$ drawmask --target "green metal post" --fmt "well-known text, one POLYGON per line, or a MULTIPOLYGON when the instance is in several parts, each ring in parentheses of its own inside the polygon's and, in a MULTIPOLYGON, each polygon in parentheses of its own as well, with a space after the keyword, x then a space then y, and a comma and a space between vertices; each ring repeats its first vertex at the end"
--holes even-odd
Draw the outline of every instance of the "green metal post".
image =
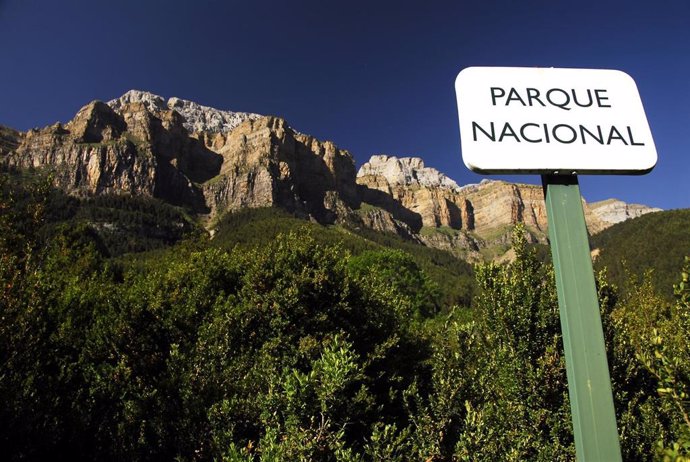
POLYGON ((600 461, 621 461, 621 455, 603 332, 584 215, 577 177, 549 175, 542 177, 546 202, 550 242, 555 272, 566 364, 566 368, 577 458, 579 462, 600 461))

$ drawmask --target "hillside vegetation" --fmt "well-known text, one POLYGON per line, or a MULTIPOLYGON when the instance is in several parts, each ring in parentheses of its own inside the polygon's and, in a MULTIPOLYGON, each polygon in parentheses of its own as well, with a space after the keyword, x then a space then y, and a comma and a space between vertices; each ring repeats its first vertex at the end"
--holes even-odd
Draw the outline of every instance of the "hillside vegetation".
POLYGON ((607 269, 609 280, 622 288, 627 287, 627 280, 632 276, 637 284, 643 279, 645 272, 652 270, 650 276, 653 286, 669 300, 673 298, 672 284, 677 278, 677 273, 683 262, 684 256, 690 255, 690 209, 684 209, 652 213, 617 224, 606 230, 593 236, 590 240, 593 249, 600 249, 600 253, 594 262, 597 269, 607 269))
POLYGON ((377 232, 367 228, 356 228, 348 226, 326 226, 304 221, 278 208, 263 208, 259 209, 247 209, 225 216, 218 225, 216 233, 211 241, 211 245, 227 249, 238 245, 242 247, 254 247, 268 244, 278 235, 292 232, 302 235, 308 235, 322 245, 337 245, 355 255, 393 249, 403 252, 411 257, 436 285, 439 297, 437 303, 446 310, 454 305, 469 307, 475 287, 472 267, 466 262, 455 257, 449 253, 406 240, 395 234, 377 232))
MULTIPOLYGON (((477 287, 468 312, 440 305, 440 288, 424 265, 443 267, 444 256, 406 249, 411 243, 391 241, 389 236, 359 236, 351 229, 300 224, 271 209, 226 217, 213 241, 193 232, 168 247, 114 257, 91 219, 57 221, 51 214, 51 192, 44 182, 15 183, 2 176, 0 203, 0 450, 5 460, 74 459, 78 460, 379 461, 573 460, 575 455, 553 271, 527 245, 523 230, 515 231, 513 263, 479 265, 474 272, 477 287)), ((624 297, 603 279, 597 281, 624 461, 687 460, 690 455, 690 343, 690 260, 685 260, 672 303, 662 299, 648 282, 630 288, 624 297)))

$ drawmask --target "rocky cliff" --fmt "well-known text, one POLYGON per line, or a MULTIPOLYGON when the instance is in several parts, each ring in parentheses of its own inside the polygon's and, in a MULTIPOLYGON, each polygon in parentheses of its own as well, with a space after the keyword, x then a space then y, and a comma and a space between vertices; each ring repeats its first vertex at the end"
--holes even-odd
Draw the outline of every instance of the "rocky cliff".
MULTIPOLYGON (((511 231, 515 224, 523 222, 532 242, 547 243, 547 219, 542 186, 509 183, 502 181, 483 180, 480 184, 461 186, 435 169, 426 167, 420 158, 398 158, 393 156, 379 155, 373 157, 360 168, 357 177, 362 199, 376 208, 386 210, 396 219, 408 225, 419 237, 427 245, 452 251, 466 258, 474 259, 498 257, 509 245, 511 231)), ((643 206, 626 204, 615 199, 591 204, 583 203, 586 219, 591 234, 596 233, 622 220, 659 210, 643 206)), ((386 230, 387 223, 372 223, 371 227, 382 226, 382 230, 386 230)))
POLYGON ((280 118, 216 110, 177 98, 167 100, 147 92, 131 91, 110 103, 93 102, 82 108, 72 121, 64 125, 58 124, 23 134, 6 129, 0 135, 3 163, 14 168, 48 168, 53 171, 55 184, 72 195, 89 195, 109 193, 153 196, 190 209, 209 218, 244 207, 280 206, 305 217, 328 223, 334 222, 359 203, 356 189, 354 160, 348 152, 338 149, 332 142, 322 142, 294 131, 280 118))
POLYGON ((331 142, 322 142, 306 135, 298 134, 287 126, 284 120, 269 116, 241 123, 220 142, 215 142, 212 147, 223 158, 219 173, 201 186, 211 213, 216 215, 224 211, 232 211, 244 207, 278 206, 307 217, 312 217, 322 222, 332 223, 346 216, 348 211, 360 205, 356 190, 354 160, 347 151, 339 149, 331 142))
POLYGON ((546 214, 541 187, 486 180, 479 184, 460 187, 457 183, 435 169, 426 167, 421 159, 379 155, 373 157, 359 169, 357 179, 362 199, 373 206, 387 210, 397 219, 406 223, 419 235, 421 241, 428 245, 452 251, 464 257, 480 258, 478 251, 483 249, 509 245, 510 231, 516 223, 524 223, 533 242, 546 242, 546 214))
MULTIPOLYGON (((342 223, 355 228, 361 226, 394 233, 427 245, 448 250, 467 259, 497 258, 509 247, 511 229, 517 223, 524 223, 533 242, 546 242, 546 214, 541 187, 486 180, 476 185, 461 186, 436 169, 426 167, 421 159, 375 155, 356 172, 353 156, 329 142, 294 131, 282 118, 219 110, 177 98, 166 99, 151 93, 133 90, 107 103, 95 101, 83 107, 71 121, 23 133, 0 126, 0 162, 10 168, 50 169, 56 186, 73 195, 123 194, 151 196, 190 209, 209 225, 225 213, 248 207, 281 207, 302 217, 325 223, 342 223)), ((591 232, 597 232, 619 221, 656 210, 613 200, 584 206, 591 232)))
POLYGON ((588 222, 590 222, 590 232, 593 234, 623 221, 641 216, 648 213, 661 211, 661 209, 638 204, 628 204, 622 201, 615 199, 609 199, 607 200, 590 203, 587 209, 588 213, 588 222))

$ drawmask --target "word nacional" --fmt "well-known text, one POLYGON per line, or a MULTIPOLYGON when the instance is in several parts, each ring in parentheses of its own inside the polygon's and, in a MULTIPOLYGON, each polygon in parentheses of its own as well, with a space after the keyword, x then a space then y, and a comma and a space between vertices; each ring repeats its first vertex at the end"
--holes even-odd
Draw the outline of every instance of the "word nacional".
MULTIPOLYGON (((481 125, 477 121, 472 121, 473 140, 477 141, 482 136, 493 142, 511 141, 533 143, 560 143, 564 144, 579 143, 584 145, 588 142, 608 145, 616 143, 633 146, 645 146, 644 142, 639 142, 635 140, 631 126, 619 127, 612 125, 592 125, 560 123, 551 124, 547 123, 527 122, 514 127, 510 122, 498 123, 492 121, 481 125)), ((612 108, 606 89, 587 89, 581 90, 571 89, 551 88, 544 91, 537 88, 518 89, 514 88, 489 87, 491 105, 531 107, 552 107, 567 111, 577 108, 612 108)))

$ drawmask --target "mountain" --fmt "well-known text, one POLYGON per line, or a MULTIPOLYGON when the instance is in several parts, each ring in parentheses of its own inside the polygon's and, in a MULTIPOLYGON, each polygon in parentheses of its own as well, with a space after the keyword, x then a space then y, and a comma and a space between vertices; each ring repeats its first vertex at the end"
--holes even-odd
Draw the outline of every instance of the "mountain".
MULTIPOLYGON (((375 155, 357 171, 353 156, 330 141, 321 141, 292 129, 283 118, 247 113, 222 111, 177 98, 166 99, 151 93, 133 90, 107 103, 95 101, 83 107, 70 122, 24 132, 0 127, 0 160, 5 168, 50 170, 55 185, 70 195, 84 197, 114 194, 157 198, 190 211, 212 232, 223 215, 248 208, 279 207, 299 217, 323 224, 346 224, 356 230, 369 229, 396 234, 414 242, 449 251, 455 255, 470 260, 500 258, 509 246, 511 228, 517 223, 524 223, 532 243, 546 243, 546 216, 541 187, 486 180, 476 185, 460 186, 441 172, 425 166, 422 159, 375 155)), ((657 210, 616 201, 584 205, 591 233, 600 231, 619 221, 657 210)))
POLYGON ((247 207, 278 206, 321 222, 335 222, 338 207, 357 207, 354 161, 350 154, 332 145, 295 132, 280 118, 219 111, 174 98, 166 102, 160 97, 144 92, 131 91, 122 97, 109 103, 93 102, 82 108, 71 122, 22 133, 3 131, 4 163, 14 168, 47 167, 53 171, 56 186, 73 195, 95 195, 109 193, 139 195, 159 198, 176 205, 184 205, 199 214, 214 218, 223 213, 247 207))
POLYGON ((639 281, 647 271, 651 271, 649 278, 657 291, 666 296, 669 300, 673 299, 673 289, 672 284, 680 282, 679 269, 683 266, 684 257, 690 255, 690 209, 682 209, 659 212, 620 222, 592 237, 591 243, 595 257, 595 268, 600 270, 606 268, 611 281, 625 290, 628 285, 628 280, 631 276, 639 281))
MULTIPOLYGON (((516 223, 524 223, 531 243, 547 243, 547 219, 542 187, 528 184, 515 184, 502 181, 484 180, 478 184, 460 186, 454 181, 435 169, 426 167, 422 159, 380 155, 373 157, 360 168, 357 177, 363 201, 387 209, 397 218, 407 223, 419 236, 420 240, 428 246, 445 249, 465 258, 474 259, 496 258, 508 249, 510 242, 510 232, 516 223)), ((594 234, 624 220, 660 210, 640 205, 626 203, 616 200, 610 200, 588 204, 582 200, 590 234, 594 234)))
POLYGON ((651 212, 658 212, 662 209, 655 208, 651 208, 647 206, 638 204, 628 204, 622 201, 615 199, 609 199, 589 204, 589 212, 597 219, 603 223, 603 228, 595 231, 593 234, 609 227, 614 224, 620 223, 629 219, 636 218, 651 212))

